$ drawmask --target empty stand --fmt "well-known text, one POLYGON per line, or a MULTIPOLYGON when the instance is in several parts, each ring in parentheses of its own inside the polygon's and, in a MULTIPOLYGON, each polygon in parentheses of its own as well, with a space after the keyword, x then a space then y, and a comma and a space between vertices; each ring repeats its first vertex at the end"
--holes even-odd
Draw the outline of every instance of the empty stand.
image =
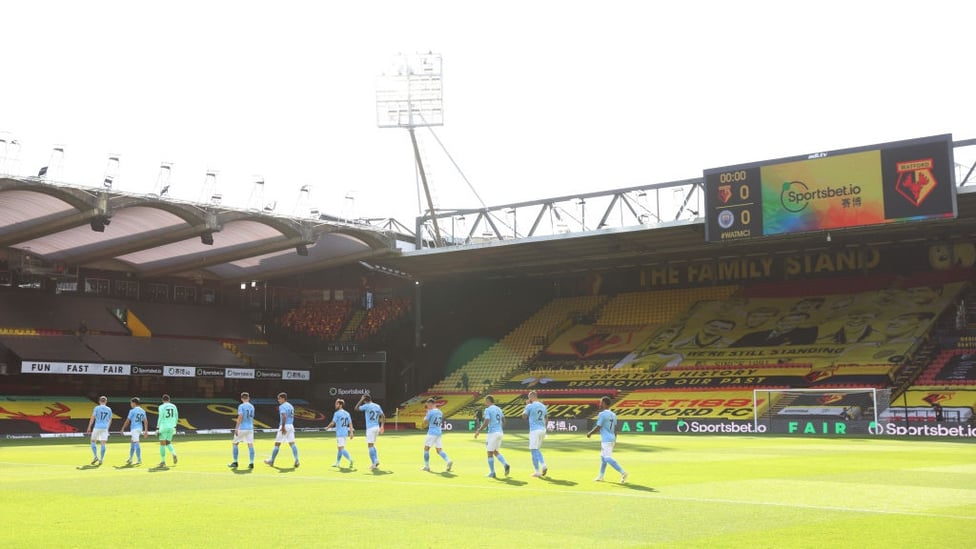
POLYGON ((82 328, 87 331, 113 334, 128 334, 127 330, 110 311, 110 307, 121 305, 121 302, 84 296, 54 295, 34 291, 12 290, 1 290, 0 295, 0 328, 23 328, 75 332, 82 328))
POLYGON ((470 390, 481 391, 506 378, 514 371, 520 368, 526 360, 538 353, 541 348, 540 343, 551 339, 562 330, 572 326, 574 317, 590 315, 606 300, 606 296, 581 296, 555 299, 533 315, 491 347, 433 386, 430 391, 449 391, 464 390, 465 378, 470 390))
POLYGON ((696 302, 706 300, 725 300, 739 290, 739 286, 716 286, 708 287, 621 293, 609 300, 600 310, 596 322, 602 325, 658 325, 666 323, 687 310, 696 302))

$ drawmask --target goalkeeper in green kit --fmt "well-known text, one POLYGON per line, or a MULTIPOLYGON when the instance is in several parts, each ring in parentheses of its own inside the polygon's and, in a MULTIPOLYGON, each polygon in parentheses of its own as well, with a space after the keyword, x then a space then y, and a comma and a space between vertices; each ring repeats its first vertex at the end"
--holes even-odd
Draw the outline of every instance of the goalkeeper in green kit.
POLYGON ((162 404, 158 407, 157 434, 160 444, 160 451, 161 461, 157 467, 162 468, 166 466, 166 449, 168 448, 172 456, 174 465, 178 463, 178 458, 172 443, 173 438, 179 418, 177 407, 170 402, 170 397, 167 393, 162 396, 162 404))

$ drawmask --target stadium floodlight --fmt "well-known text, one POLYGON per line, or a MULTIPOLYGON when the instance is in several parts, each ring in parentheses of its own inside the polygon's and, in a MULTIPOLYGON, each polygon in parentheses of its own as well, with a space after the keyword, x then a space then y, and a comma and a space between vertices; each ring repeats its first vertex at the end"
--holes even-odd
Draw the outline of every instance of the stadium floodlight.
POLYGON ((157 177, 157 179, 151 194, 157 197, 162 197, 168 195, 170 188, 170 179, 172 167, 172 163, 166 162, 162 162, 157 177))
POLYGON ((442 56, 438 54, 428 52, 411 55, 400 54, 395 58, 392 70, 379 77, 377 84, 376 102, 377 124, 379 128, 407 128, 413 147, 416 167, 421 179, 435 235, 435 246, 442 246, 442 241, 434 206, 415 133, 415 127, 443 126, 442 56))
POLYGON ((212 170, 207 170, 204 182, 201 188, 201 193, 198 200, 198 203, 205 203, 209 202, 214 205, 219 205, 222 196, 217 192, 217 172, 212 170))
POLYGON ((247 209, 254 211, 260 210, 264 205, 264 200, 265 182, 264 178, 260 176, 256 176, 252 188, 247 204, 247 209))
POLYGON ((442 56, 438 54, 429 52, 410 55, 400 54, 394 60, 392 69, 378 78, 376 101, 377 125, 381 128, 411 128, 443 125, 442 56))
POLYGON ((114 179, 117 177, 119 169, 119 159, 118 155, 110 155, 108 160, 103 179, 103 187, 108 190, 112 190, 114 179))

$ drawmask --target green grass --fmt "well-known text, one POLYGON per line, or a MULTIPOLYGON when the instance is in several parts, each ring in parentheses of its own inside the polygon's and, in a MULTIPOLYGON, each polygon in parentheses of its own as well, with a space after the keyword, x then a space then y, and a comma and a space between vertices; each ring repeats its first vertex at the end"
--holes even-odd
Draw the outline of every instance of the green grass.
MULTIPOLYGON (((599 441, 576 434, 551 434, 543 447, 551 478, 533 479, 525 434, 507 434, 502 449, 513 469, 508 479, 488 480, 483 441, 462 433, 445 434, 445 448, 456 466, 447 474, 439 457, 431 455, 432 473, 421 472, 423 435, 390 432, 379 440, 381 472, 369 472, 365 441, 360 436, 350 442, 356 470, 330 468, 336 454, 333 434, 298 434, 302 465, 299 469, 267 467, 259 461, 269 455, 272 439, 256 440, 258 462, 253 472, 227 470, 231 445, 227 438, 177 438, 180 465, 158 470, 158 443, 143 443, 143 467, 125 468, 129 442, 114 435, 102 468, 88 467, 92 455, 86 441, 0 442, 0 547, 118 547, 122 545, 172 547, 320 547, 328 545, 378 547, 721 547, 973 547, 976 539, 976 445, 970 443, 864 439, 637 435, 622 437, 614 454, 632 477, 627 485, 616 483, 620 476, 608 468, 607 483, 593 483, 599 464, 599 441)), ((284 446, 277 465, 291 465, 291 454, 284 446)))

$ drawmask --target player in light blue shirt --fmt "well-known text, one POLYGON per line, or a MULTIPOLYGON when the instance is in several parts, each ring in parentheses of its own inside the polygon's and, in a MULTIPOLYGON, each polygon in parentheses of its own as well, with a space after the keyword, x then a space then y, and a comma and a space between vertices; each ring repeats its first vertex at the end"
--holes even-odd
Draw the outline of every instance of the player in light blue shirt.
POLYGON ((425 404, 427 412, 423 421, 423 425, 428 429, 423 453, 424 461, 423 471, 430 471, 429 461, 430 459, 430 448, 435 448, 437 453, 446 463, 446 471, 450 473, 453 463, 442 449, 442 438, 443 414, 437 407, 435 398, 431 397, 426 400, 425 404))
POLYGON ((357 404, 356 409, 365 413, 366 425, 366 439, 368 446, 368 450, 371 461, 370 469, 375 470, 379 467, 378 455, 375 443, 380 435, 384 432, 384 428, 385 416, 382 409, 379 405, 372 401, 371 396, 367 394, 363 394, 357 404))
POLYGON ((249 401, 249 393, 243 391, 240 396, 241 403, 238 407, 238 413, 235 426, 232 450, 233 462, 228 466, 234 468, 238 468, 239 442, 244 442, 248 445, 249 459, 248 469, 253 469, 255 454, 253 443, 254 435, 254 424, 255 408, 249 401))
POLYGON ((277 396, 279 404, 278 410, 280 418, 280 423, 271 457, 263 462, 272 467, 279 451, 280 444, 285 441, 290 445, 294 458, 294 467, 296 468, 300 466, 298 450, 295 441, 294 421, 295 411, 293 405, 287 402, 288 395, 284 392, 280 392, 277 396))
POLYGON ((616 441, 617 431, 617 415, 610 410, 611 401, 610 397, 606 396, 600 400, 600 412, 595 425, 587 434, 587 438, 599 430, 601 437, 601 465, 599 475, 594 481, 603 481, 606 467, 608 464, 621 474, 621 483, 626 483, 628 478, 628 474, 618 463, 612 456, 613 449, 616 441))
POLYGON ((538 400, 538 396, 536 391, 530 391, 527 396, 528 403, 522 415, 523 418, 527 418, 529 423, 529 447, 532 458, 533 467, 535 472, 530 476, 537 477, 541 477, 546 475, 548 470, 541 452, 541 446, 546 434, 547 407, 538 400))
POLYGON ((140 405, 140 400, 137 396, 130 399, 130 411, 120 430, 122 433, 131 424, 130 438, 131 437, 129 457, 125 465, 132 465, 133 455, 135 455, 137 461, 134 465, 141 465, 141 454, 140 437, 145 435, 147 430, 147 417, 145 412, 140 405))
POLYGON ((486 447, 489 470, 487 477, 492 478, 496 478, 494 463, 496 456, 504 467, 505 475, 508 476, 510 470, 510 466, 499 452, 503 434, 504 414, 500 408, 496 405, 493 396, 487 395, 484 400, 486 407, 484 413, 484 420, 481 426, 479 426, 475 432, 474 437, 477 438, 480 432, 486 428, 486 447))
POLYGON ((350 470, 353 466, 353 460, 348 452, 345 448, 347 438, 352 439, 354 435, 354 429, 350 414, 344 408, 344 399, 337 399, 335 403, 335 411, 332 420, 327 428, 335 428, 337 448, 337 455, 336 462, 331 466, 339 468, 341 458, 344 457, 348 460, 350 470))
POLYGON ((113 415, 111 408, 107 406, 107 396, 99 396, 99 404, 95 406, 87 428, 86 433, 91 434, 91 448, 93 455, 93 459, 90 465, 101 465, 103 461, 106 449, 106 444, 113 415), (99 454, 98 449, 99 442, 101 447, 99 454))

